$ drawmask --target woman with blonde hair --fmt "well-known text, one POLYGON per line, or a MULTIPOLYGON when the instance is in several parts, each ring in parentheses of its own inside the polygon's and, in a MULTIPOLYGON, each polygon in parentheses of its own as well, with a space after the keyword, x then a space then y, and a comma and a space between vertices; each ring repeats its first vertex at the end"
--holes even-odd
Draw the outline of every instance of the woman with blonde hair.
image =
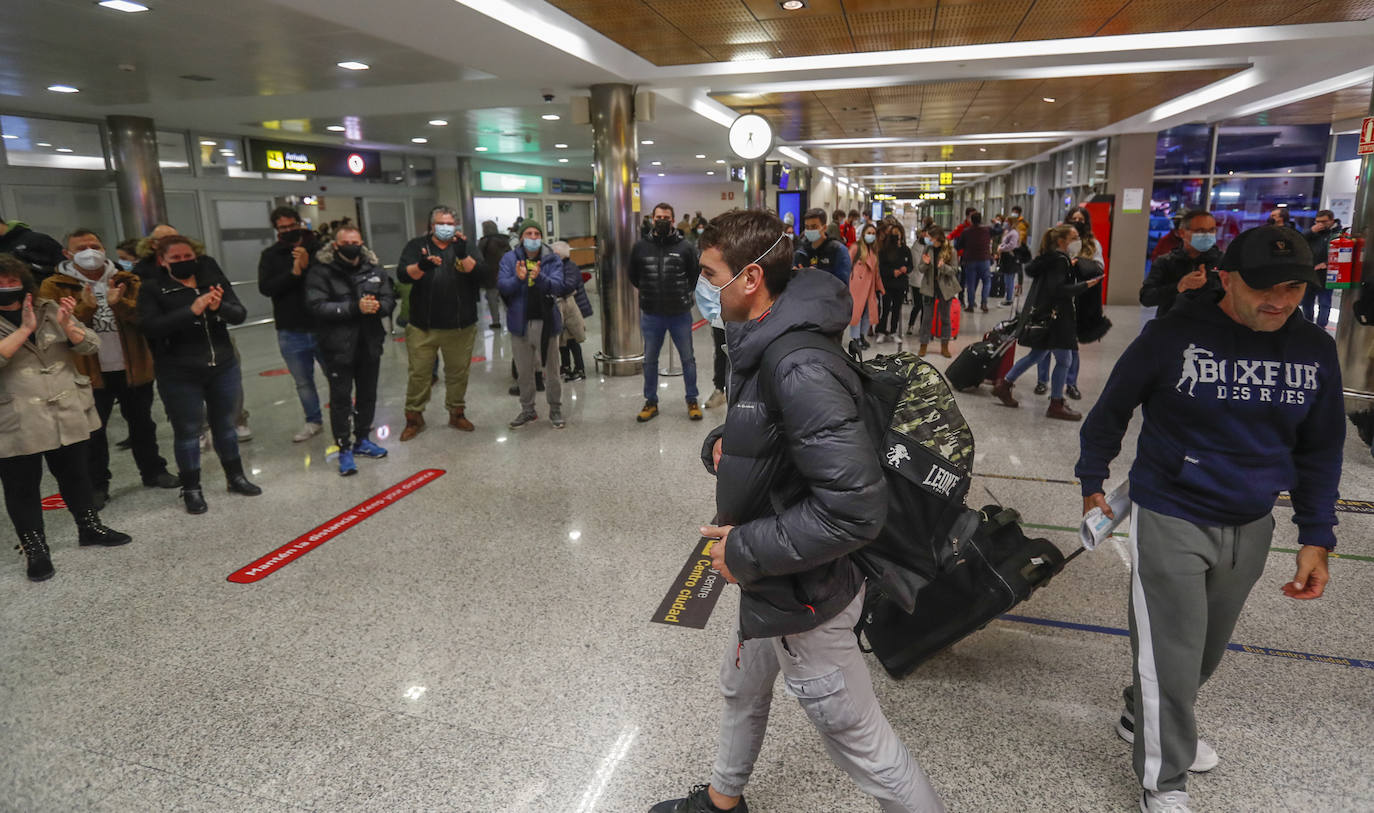
POLYGON ((957 297, 962 289, 959 268, 953 247, 942 228, 934 225, 927 228, 928 245, 924 249, 917 264, 917 271, 920 278, 920 290, 923 300, 920 341, 918 355, 925 356, 931 337, 932 322, 937 310, 941 321, 941 355, 947 358, 953 357, 950 349, 951 327, 951 301, 957 297))
POLYGON ((863 225, 857 240, 850 249, 851 263, 851 273, 849 285, 853 303, 852 317, 849 329, 851 341, 850 350, 852 354, 857 349, 868 349, 870 345, 866 338, 869 328, 878 318, 878 296, 885 292, 880 273, 876 244, 878 231, 874 223, 863 225))
POLYGON ((1046 417, 1071 421, 1081 420, 1081 414, 1067 407, 1064 400, 1067 376, 1072 360, 1072 351, 1077 349, 1077 326, 1075 300, 1081 294, 1101 282, 1101 277, 1073 283, 1073 262, 1082 250, 1083 241, 1074 227, 1062 224, 1048 230, 1042 238, 1040 254, 1025 271, 1034 280, 1020 331, 1020 340, 1032 351, 1016 363, 1004 378, 996 383, 992 392, 1006 407, 1018 407, 1019 403, 1011 393, 1015 379, 1048 355, 1055 361, 1051 382, 1051 400, 1046 417))

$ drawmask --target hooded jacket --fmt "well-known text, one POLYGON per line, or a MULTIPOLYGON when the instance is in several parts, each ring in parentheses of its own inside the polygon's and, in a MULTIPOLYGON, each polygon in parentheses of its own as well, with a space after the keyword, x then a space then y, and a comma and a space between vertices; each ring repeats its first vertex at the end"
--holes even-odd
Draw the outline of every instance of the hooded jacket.
POLYGON ((311 234, 302 244, 310 258, 305 270, 299 275, 293 273, 295 261, 293 253, 295 246, 278 240, 261 252, 258 270, 258 289, 262 295, 271 299, 275 329, 298 332, 308 332, 314 329, 314 322, 305 304, 305 281, 306 273, 314 262, 319 243, 311 234))
POLYGON ((725 423, 707 436, 702 452, 707 469, 716 475, 717 524, 736 526, 726 539, 725 562, 741 586, 740 631, 743 638, 775 637, 811 630, 840 613, 857 594, 864 579, 848 555, 877 537, 887 512, 887 489, 879 463, 858 408, 863 389, 857 375, 838 355, 810 347, 789 353, 774 372, 775 411, 764 404, 760 379, 762 355, 772 341, 791 331, 808 331, 834 337, 850 323, 851 303, 848 288, 823 270, 803 269, 795 276, 767 314, 749 322, 726 324, 731 363, 730 406, 725 423), (712 450, 717 437, 723 439, 720 467, 712 466, 712 450))
POLYGON ((675 316, 691 311, 696 282, 700 274, 699 256, 696 247, 676 229, 672 229, 662 238, 652 234, 637 242, 633 249, 629 266, 629 279, 638 290, 641 312, 652 315, 675 316))
POLYGON ((162 268, 154 278, 144 280, 138 302, 141 326, 153 352, 158 377, 200 374, 212 369, 224 368, 238 363, 237 353, 227 326, 240 324, 246 319, 246 310, 236 295, 231 284, 211 258, 202 256, 195 289, 182 284, 162 268), (215 285, 221 286, 223 293, 220 308, 197 315, 191 309, 192 302, 215 285))
MULTIPOLYGON (((160 274, 161 269, 156 256, 156 243, 151 236, 145 236, 139 240, 134 253, 139 258, 135 263, 132 271, 145 281, 156 278, 160 274)), ((205 258, 205 247, 203 243, 193 238, 188 238, 197 257, 205 258)))
POLYGON ((409 323, 421 330, 467 328, 477 322, 477 303, 480 296, 483 267, 480 257, 472 257, 478 262, 471 272, 463 272, 459 264, 461 260, 471 255, 466 244, 460 245, 456 239, 442 250, 433 241, 430 232, 409 241, 403 249, 396 270, 398 281, 412 285, 409 296, 409 323), (413 278, 404 270, 411 265, 416 264, 425 250, 431 255, 440 259, 439 266, 425 269, 419 279, 413 278))
MULTIPOLYGON (((100 342, 117 341, 123 356, 125 379, 127 386, 139 386, 153 382, 155 373, 152 352, 139 326, 138 299, 142 281, 134 272, 121 270, 108 259, 101 279, 94 283, 68 260, 58 266, 58 272, 45 280, 40 287, 39 296, 57 302, 63 297, 71 297, 78 301, 72 315, 92 330, 100 342), (104 299, 109 285, 125 285, 122 297, 109 305, 108 309, 102 316, 96 297, 104 299), (103 335, 95 331, 97 317, 113 321, 116 331, 112 339, 108 330, 103 335), (93 296, 84 296, 89 285, 93 296)), ((74 361, 77 372, 90 378, 93 388, 104 389, 100 353, 93 355, 77 355, 74 361)))
POLYGON ((1151 320, 1118 360, 1097 403, 1085 419, 1080 435, 1081 452, 1075 471, 1085 496, 1101 492, 1137 404, 1142 407, 1143 420, 1135 460, 1129 475, 1131 500, 1149 510, 1206 526, 1237 526, 1268 515, 1282 490, 1290 492, 1299 544, 1334 547, 1335 504, 1341 472, 1345 428, 1342 385, 1336 345, 1324 330, 1306 321, 1297 310, 1278 332, 1256 332, 1233 320, 1214 301, 1183 298, 1167 318, 1151 320))
POLYGON ((375 253, 365 247, 356 267, 336 256, 332 244, 316 253, 316 261, 306 273, 305 304, 316 327, 317 341, 326 366, 331 369, 353 366, 361 348, 373 360, 380 358, 387 332, 382 320, 393 311, 396 301, 391 279, 382 268, 375 253), (375 314, 364 314, 359 308, 359 302, 367 294, 377 298, 380 308, 375 314))
POLYGON ((16 220, 6 221, 8 229, 4 235, 0 236, 0 253, 12 254, 29 266, 35 277, 40 282, 54 271, 65 259, 62 245, 48 235, 34 230, 25 223, 16 220))

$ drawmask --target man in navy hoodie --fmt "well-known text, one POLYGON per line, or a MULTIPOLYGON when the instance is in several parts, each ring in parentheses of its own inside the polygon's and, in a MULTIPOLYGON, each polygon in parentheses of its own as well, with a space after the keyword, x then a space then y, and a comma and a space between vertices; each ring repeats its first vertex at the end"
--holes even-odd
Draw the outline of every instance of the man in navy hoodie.
POLYGON ((1110 516, 1103 488, 1136 406, 1142 406, 1143 426, 1130 475, 1132 582, 1130 614, 1134 683, 1122 693, 1125 703, 1117 734, 1134 743, 1134 768, 1143 788, 1140 810, 1188 811, 1187 774, 1216 767, 1216 751, 1198 738, 1193 706, 1198 690, 1219 664, 1246 598, 1263 571, 1275 523, 1270 511, 1281 491, 1290 493, 1299 544, 1296 577, 1282 589, 1292 599, 1318 599, 1329 579, 1327 557, 1334 544, 1335 509, 1344 441, 1343 395, 1336 345, 1326 333, 1296 313, 1308 285, 1321 286, 1306 240, 1291 228, 1267 226, 1248 230, 1231 243, 1221 264, 1222 297, 1183 298, 1165 318, 1152 321, 1119 359, 1098 402, 1083 424, 1077 474, 1081 481, 1085 512, 1099 506, 1110 516))

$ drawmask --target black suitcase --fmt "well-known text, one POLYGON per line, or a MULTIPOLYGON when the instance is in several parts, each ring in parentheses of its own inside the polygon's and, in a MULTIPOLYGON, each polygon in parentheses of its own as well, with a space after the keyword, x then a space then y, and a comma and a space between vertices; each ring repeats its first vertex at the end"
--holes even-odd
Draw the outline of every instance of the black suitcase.
POLYGON ((1013 510, 990 505, 981 511, 978 531, 961 547, 958 564, 917 592, 915 612, 908 614, 883 592, 870 586, 858 633, 889 674, 898 680, 908 675, 924 662, 1013 608, 1056 575, 1078 552, 1067 558, 1048 540, 1027 538, 1019 525, 1019 515, 1013 510))
POLYGON ((957 390, 965 390, 979 386, 1004 352, 1003 341, 996 339, 989 339, 974 343, 965 347, 946 369, 944 374, 951 387, 957 390))

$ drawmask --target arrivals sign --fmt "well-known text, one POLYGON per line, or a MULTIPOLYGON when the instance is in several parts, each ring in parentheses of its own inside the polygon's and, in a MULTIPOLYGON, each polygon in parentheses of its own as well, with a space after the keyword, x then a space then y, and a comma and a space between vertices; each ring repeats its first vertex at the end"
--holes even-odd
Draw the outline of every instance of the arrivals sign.
POLYGON ((487 171, 481 171, 479 175, 479 186, 482 191, 489 192, 520 193, 543 194, 543 176, 533 175, 487 171))
POLYGON ((594 194, 594 182, 581 180, 554 178, 550 180, 550 188, 552 193, 575 194, 594 194))
POLYGON ((248 143, 249 165, 253 171, 380 179, 382 175, 380 153, 372 150, 356 150, 317 145, 274 142, 249 138, 248 143))
POLYGON ((1360 131, 1360 138, 1357 151, 1357 155, 1369 155, 1374 154, 1374 115, 1363 119, 1360 131))

